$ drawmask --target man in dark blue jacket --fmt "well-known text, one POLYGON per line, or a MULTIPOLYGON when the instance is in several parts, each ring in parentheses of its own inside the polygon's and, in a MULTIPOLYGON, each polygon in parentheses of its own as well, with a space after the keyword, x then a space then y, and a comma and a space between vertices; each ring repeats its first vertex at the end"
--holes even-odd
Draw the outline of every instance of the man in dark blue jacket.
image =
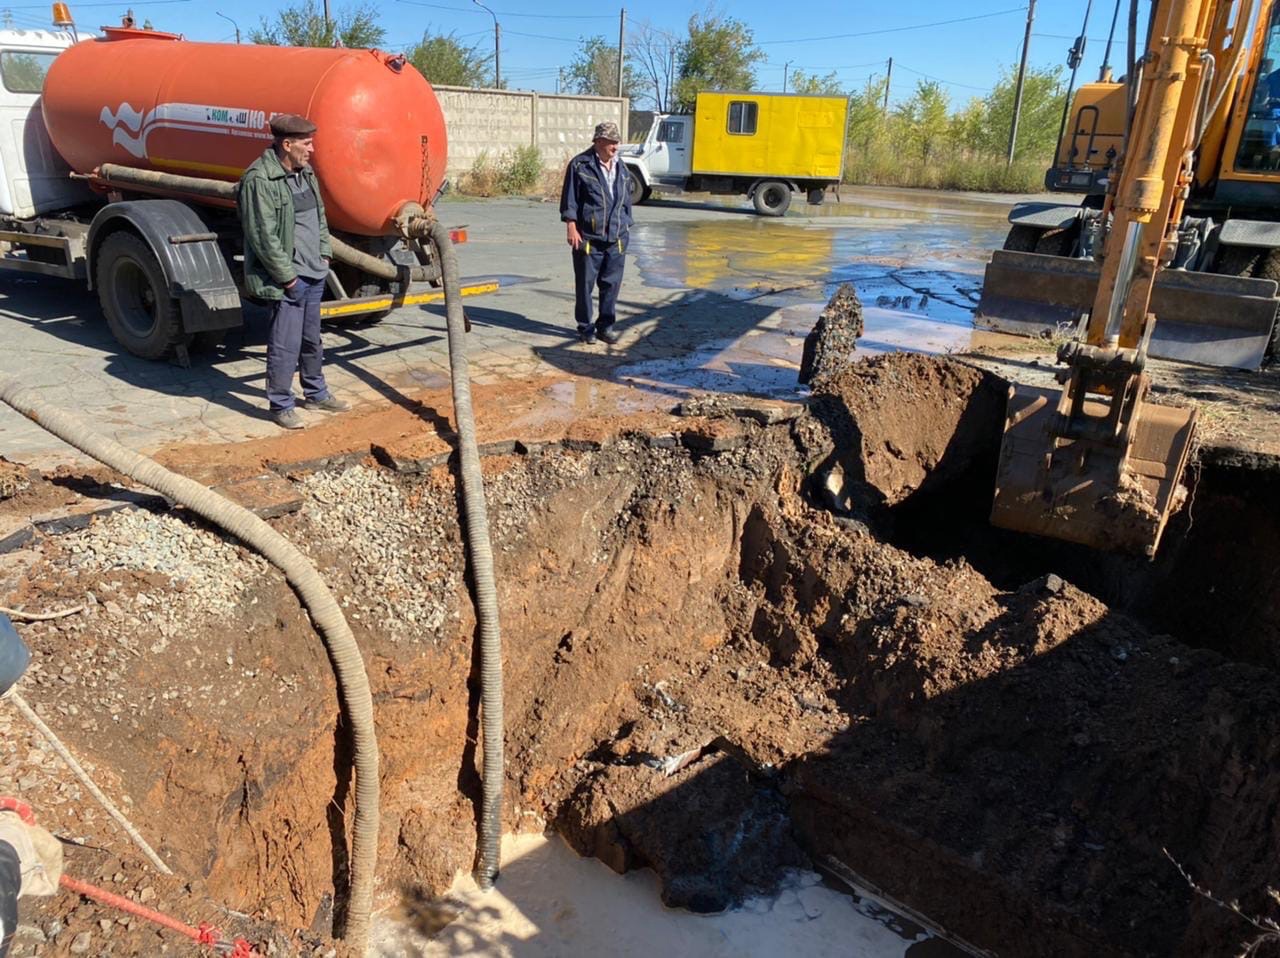
POLYGON ((592 147, 571 159, 566 170, 560 205, 561 220, 566 223, 567 241, 571 247, 575 280, 575 316, 580 339, 587 344, 595 343, 597 336, 611 345, 621 337, 615 329, 617 300, 623 276, 629 230, 632 223, 629 172, 617 156, 620 137, 616 123, 602 122, 595 127, 592 147), (592 323, 592 298, 597 287, 599 291, 599 315, 594 327, 592 323))

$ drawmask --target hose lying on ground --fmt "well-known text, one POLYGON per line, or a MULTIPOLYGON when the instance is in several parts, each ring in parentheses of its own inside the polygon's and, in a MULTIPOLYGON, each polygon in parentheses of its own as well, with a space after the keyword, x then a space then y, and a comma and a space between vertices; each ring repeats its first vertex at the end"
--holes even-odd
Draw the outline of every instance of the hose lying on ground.
POLYGON ((0 376, 0 400, 59 438, 98 461, 181 504, 253 547, 282 571, 307 608, 324 641, 337 676, 339 695, 352 728, 356 782, 350 873, 350 888, 345 937, 357 954, 363 954, 367 942, 376 862, 379 817, 379 762, 370 689, 361 654, 340 607, 313 564, 294 545, 251 512, 216 493, 103 436, 74 417, 39 399, 32 390, 24 388, 15 377, 0 376))
POLYGON ((457 261, 447 228, 435 220, 422 223, 440 264, 444 286, 453 401, 457 431, 462 493, 465 508, 466 536, 474 585, 481 654, 481 685, 483 748, 483 789, 476 880, 481 889, 490 889, 499 870, 504 771, 504 737, 502 655, 492 551, 468 375, 464 318, 457 261))

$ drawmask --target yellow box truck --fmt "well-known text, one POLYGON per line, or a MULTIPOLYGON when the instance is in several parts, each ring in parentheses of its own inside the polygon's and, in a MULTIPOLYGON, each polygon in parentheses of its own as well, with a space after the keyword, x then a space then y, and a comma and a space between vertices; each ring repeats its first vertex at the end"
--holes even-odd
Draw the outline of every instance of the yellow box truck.
POLYGON ((809 204, 821 204, 827 186, 839 183, 842 173, 849 103, 846 97, 793 94, 700 92, 692 115, 658 114, 643 143, 625 148, 619 155, 631 174, 632 203, 643 203, 655 192, 707 191, 715 195, 747 195, 760 215, 781 216, 788 210, 794 192, 805 192, 809 204))

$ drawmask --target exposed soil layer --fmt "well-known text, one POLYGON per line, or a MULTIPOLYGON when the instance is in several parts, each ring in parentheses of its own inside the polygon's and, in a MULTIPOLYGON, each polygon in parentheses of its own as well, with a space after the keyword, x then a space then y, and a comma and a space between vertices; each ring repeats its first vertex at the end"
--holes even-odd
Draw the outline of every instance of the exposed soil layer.
MULTIPOLYGON (((1221 897, 1266 915, 1266 887, 1280 885, 1280 682, 1275 673, 1152 632, 1067 582, 1010 561, 995 582, 963 557, 931 558, 967 520, 990 449, 999 382, 947 361, 898 354, 854 367, 797 420, 767 425, 745 419, 673 420, 587 448, 549 444, 485 460, 506 652, 509 829, 553 828, 615 868, 654 867, 669 903, 709 912, 770 889, 786 868, 833 858, 964 939, 1006 955, 1232 955, 1248 927, 1193 895, 1162 849, 1221 897), (924 534, 951 496, 955 521, 924 534)), ((86 529, 41 537, 0 567, 0 604, 45 609, 92 599, 86 614, 22 628, 38 659, 26 693, 99 777, 184 880, 152 889, 189 921, 208 916, 214 901, 250 918, 227 920, 262 938, 274 927, 278 954, 322 952, 341 902, 350 801, 349 762, 328 662, 294 596, 274 569, 180 513, 131 511, 98 519, 86 529)), ((293 477, 302 510, 272 522, 311 553, 342 600, 363 650, 373 689, 383 768, 380 896, 439 894, 474 855, 476 776, 472 632, 453 482, 446 467, 399 474, 371 461, 293 477)), ((68 871, 93 879, 133 853, 52 767, 30 778, 34 745, 2 706, 13 733, 0 742, 0 793, 21 790, 55 829, 108 850, 68 850, 68 871)), ((67 954, 76 934, 91 932, 94 954, 153 953, 155 932, 98 925, 100 913, 62 895, 37 914, 40 933, 15 954, 67 954)))

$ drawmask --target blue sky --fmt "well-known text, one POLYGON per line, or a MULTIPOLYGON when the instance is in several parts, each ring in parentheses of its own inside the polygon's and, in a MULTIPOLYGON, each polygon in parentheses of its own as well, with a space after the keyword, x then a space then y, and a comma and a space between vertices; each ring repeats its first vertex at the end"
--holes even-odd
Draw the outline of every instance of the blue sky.
MULTIPOLYGON (((872 73, 882 73, 888 56, 894 57, 892 100, 908 95, 921 76, 941 80, 955 107, 991 89, 1002 66, 1017 65, 1026 21, 1026 0, 918 0, 914 3, 873 3, 862 0, 799 0, 782 6, 775 0, 739 0, 717 7, 750 26, 768 59, 758 70, 758 89, 781 90, 784 66, 825 74, 834 69, 849 87, 861 86, 872 73)), ((561 0, 485 0, 503 25, 502 69, 510 87, 553 91, 558 68, 572 60, 580 36, 601 35, 616 43, 620 5, 561 0)), ((231 41, 235 30, 218 12, 237 21, 243 33, 286 3, 245 0, 170 0, 72 3, 72 13, 84 28, 112 22, 130 5, 139 19, 149 18, 157 28, 182 32, 193 40, 231 41)), ((466 42, 492 46, 492 17, 467 0, 376 0, 390 48, 410 47, 425 31, 454 32, 466 42)), ((1084 18, 1085 0, 1041 0, 1037 4, 1029 62, 1041 66, 1060 65, 1084 18)), ((682 36, 690 14, 704 10, 706 4, 675 0, 647 0, 626 10, 629 24, 643 20, 682 36)), ((1095 0, 1088 28, 1089 41, 1081 79, 1095 79, 1116 0, 1095 0)), ((48 5, 23 1, 7 8, 19 26, 46 25, 48 5)), ((1112 63, 1123 59, 1125 11, 1121 11, 1112 63)), ((330 0, 336 10, 344 1, 330 0)))

